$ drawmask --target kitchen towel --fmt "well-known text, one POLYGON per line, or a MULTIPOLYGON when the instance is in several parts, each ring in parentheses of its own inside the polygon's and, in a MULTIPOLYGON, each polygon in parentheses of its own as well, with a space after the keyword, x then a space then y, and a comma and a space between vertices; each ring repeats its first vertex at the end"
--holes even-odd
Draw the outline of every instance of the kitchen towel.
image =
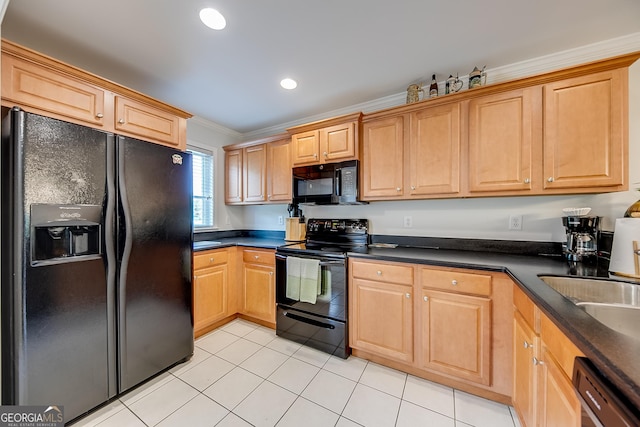
POLYGON ((321 285, 320 266, 320 261, 316 259, 301 259, 300 290, 300 301, 315 304, 319 293, 319 289, 321 285))
POLYGON ((301 272, 301 262, 304 261, 300 258, 289 256, 286 259, 286 297, 293 300, 298 301, 300 300, 301 272))
POLYGON ((327 268, 328 269, 321 269, 321 288, 318 294, 318 300, 328 303, 331 299, 332 294, 331 287, 331 282, 332 278, 331 274, 331 270, 327 268))

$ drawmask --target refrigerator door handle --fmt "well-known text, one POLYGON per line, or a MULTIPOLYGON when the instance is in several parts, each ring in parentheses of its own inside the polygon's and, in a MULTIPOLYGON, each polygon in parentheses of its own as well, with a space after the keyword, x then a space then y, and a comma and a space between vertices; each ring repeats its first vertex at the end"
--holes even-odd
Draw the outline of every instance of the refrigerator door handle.
POLYGON ((116 305, 116 296, 117 254, 115 246, 115 240, 116 236, 115 227, 115 219, 117 199, 115 176, 116 167, 115 156, 115 136, 110 133, 107 137, 106 164, 106 204, 104 226, 104 237, 106 257, 107 289, 107 320, 108 324, 107 335, 109 352, 108 361, 108 369, 109 373, 108 382, 108 393, 110 398, 117 394, 117 361, 116 357, 117 339, 117 330, 115 309, 116 305))
MULTIPOLYGON (((117 145, 116 150, 118 160, 117 164, 118 180, 118 191, 123 215, 124 227, 124 238, 124 242, 120 262, 120 272, 118 288, 118 310, 119 348, 118 352, 121 354, 127 354, 127 340, 125 339, 127 327, 126 305, 127 297, 127 279, 128 265, 132 249, 133 241, 133 236, 131 212, 131 208, 128 199, 125 177, 125 159, 124 138, 120 136, 116 136, 117 145)), ((121 378, 127 375, 126 371, 126 364, 121 363, 119 367, 119 377, 121 378)))

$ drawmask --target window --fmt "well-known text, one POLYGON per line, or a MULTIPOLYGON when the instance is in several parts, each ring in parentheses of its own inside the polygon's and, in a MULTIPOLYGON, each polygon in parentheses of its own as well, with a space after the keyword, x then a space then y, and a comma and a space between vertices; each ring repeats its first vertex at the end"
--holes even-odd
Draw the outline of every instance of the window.
POLYGON ((195 229, 202 228, 209 228, 214 226, 214 160, 212 152, 204 149, 198 148, 188 147, 188 152, 192 153, 193 173, 193 223, 195 229))

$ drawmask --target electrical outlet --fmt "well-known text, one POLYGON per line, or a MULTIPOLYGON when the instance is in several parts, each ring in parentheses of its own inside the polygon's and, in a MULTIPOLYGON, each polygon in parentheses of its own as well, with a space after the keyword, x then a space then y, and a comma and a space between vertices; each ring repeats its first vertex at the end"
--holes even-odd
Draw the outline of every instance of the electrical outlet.
POLYGON ((508 229, 511 230, 522 230, 522 225, 523 219, 522 215, 510 215, 509 218, 509 224, 508 229))
POLYGON ((404 228, 412 228, 412 216, 404 216, 404 220, 403 224, 404 228))
POLYGON ((284 224, 284 220, 282 215, 279 215, 278 218, 278 223, 279 225, 283 225, 284 224))

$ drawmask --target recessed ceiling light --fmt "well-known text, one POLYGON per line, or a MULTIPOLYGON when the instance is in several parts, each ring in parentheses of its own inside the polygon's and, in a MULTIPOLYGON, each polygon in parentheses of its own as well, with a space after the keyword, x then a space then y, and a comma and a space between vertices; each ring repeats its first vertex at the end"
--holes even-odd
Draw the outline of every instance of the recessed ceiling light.
POLYGON ((212 8, 205 8, 200 11, 199 15, 202 22, 208 27, 215 30, 220 30, 226 27, 226 21, 224 17, 221 13, 216 10, 212 8))
POLYGON ((281 79, 280 85, 285 89, 291 90, 296 88, 297 86, 297 82, 294 80, 290 78, 286 78, 282 80, 281 79))

